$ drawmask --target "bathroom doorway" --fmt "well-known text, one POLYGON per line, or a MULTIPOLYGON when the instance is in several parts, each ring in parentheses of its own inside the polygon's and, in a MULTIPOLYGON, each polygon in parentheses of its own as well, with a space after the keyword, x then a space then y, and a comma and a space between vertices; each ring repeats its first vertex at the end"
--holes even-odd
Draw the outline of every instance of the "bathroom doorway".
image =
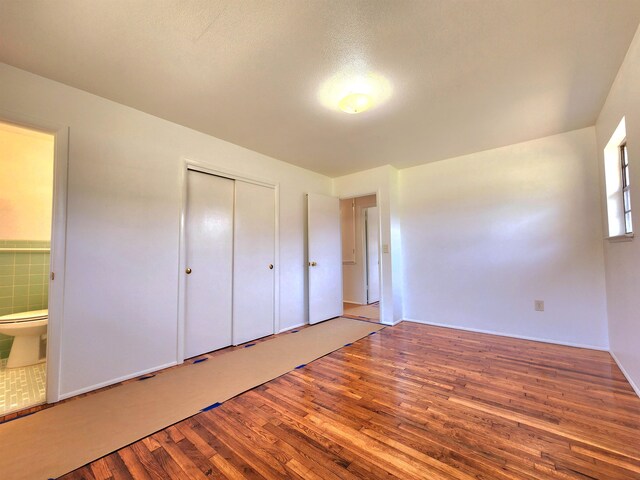
POLYGON ((24 410, 46 402, 48 320, 54 180, 55 135, 13 124, 0 121, 0 316, 0 417, 16 411, 24 410))
POLYGON ((340 199, 340 206, 343 264, 343 291, 344 313, 345 317, 376 322, 380 322, 380 254, 379 241, 380 237, 379 212, 377 205, 377 194, 373 194, 352 198, 340 199))

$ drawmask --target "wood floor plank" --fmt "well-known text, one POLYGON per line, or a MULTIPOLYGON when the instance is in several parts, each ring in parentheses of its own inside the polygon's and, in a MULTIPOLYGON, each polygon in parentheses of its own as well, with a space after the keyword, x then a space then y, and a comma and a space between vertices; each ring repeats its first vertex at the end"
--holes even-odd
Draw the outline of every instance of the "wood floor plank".
POLYGON ((369 479, 528 480, 640 480, 640 401, 608 353, 404 322, 388 328, 230 400, 218 408, 194 416, 63 477, 67 479, 132 479, 289 478, 339 480, 369 479))
POLYGON ((139 459, 135 453, 133 449, 122 449, 117 452, 123 462, 135 480, 153 480, 153 472, 148 472, 145 466, 139 459))
POLYGON ((107 463, 105 459, 102 458, 92 463, 89 467, 93 476, 94 476, 96 480, 108 480, 114 477, 113 476, 107 463))

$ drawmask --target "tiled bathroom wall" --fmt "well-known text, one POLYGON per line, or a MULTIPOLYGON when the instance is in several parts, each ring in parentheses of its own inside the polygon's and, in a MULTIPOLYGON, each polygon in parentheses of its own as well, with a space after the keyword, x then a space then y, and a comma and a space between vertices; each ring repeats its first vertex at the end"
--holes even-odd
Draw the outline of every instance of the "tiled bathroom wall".
MULTIPOLYGON (((0 240, 0 316, 19 312, 46 309, 48 305, 48 282, 50 258, 50 242, 46 241, 14 240, 0 240)), ((0 335, 0 359, 8 356, 12 341, 12 337, 0 335)))

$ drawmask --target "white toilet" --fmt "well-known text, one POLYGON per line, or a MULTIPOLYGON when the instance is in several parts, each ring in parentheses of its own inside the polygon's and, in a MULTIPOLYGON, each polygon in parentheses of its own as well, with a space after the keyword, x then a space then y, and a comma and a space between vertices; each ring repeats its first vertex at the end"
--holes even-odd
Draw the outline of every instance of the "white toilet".
POLYGON ((31 311, 16 313, 8 315, 0 316, 0 333, 15 337, 11 348, 6 367, 9 368, 22 367, 35 364, 45 360, 40 358, 40 342, 41 336, 47 332, 48 314, 48 309, 31 311))

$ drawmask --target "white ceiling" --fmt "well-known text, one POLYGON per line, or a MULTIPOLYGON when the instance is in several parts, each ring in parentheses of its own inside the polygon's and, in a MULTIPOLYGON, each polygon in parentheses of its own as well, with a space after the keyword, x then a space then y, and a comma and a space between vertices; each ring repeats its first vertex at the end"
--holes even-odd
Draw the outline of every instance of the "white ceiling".
POLYGON ((335 176, 386 164, 404 167, 496 147, 593 125, 640 20, 640 0, 388 0, 384 1, 166 0, 0 0, 0 61, 116 101, 305 168, 335 176), (345 69, 377 72, 390 80, 394 92, 384 104, 357 116, 326 109, 316 97, 322 82, 345 69))

